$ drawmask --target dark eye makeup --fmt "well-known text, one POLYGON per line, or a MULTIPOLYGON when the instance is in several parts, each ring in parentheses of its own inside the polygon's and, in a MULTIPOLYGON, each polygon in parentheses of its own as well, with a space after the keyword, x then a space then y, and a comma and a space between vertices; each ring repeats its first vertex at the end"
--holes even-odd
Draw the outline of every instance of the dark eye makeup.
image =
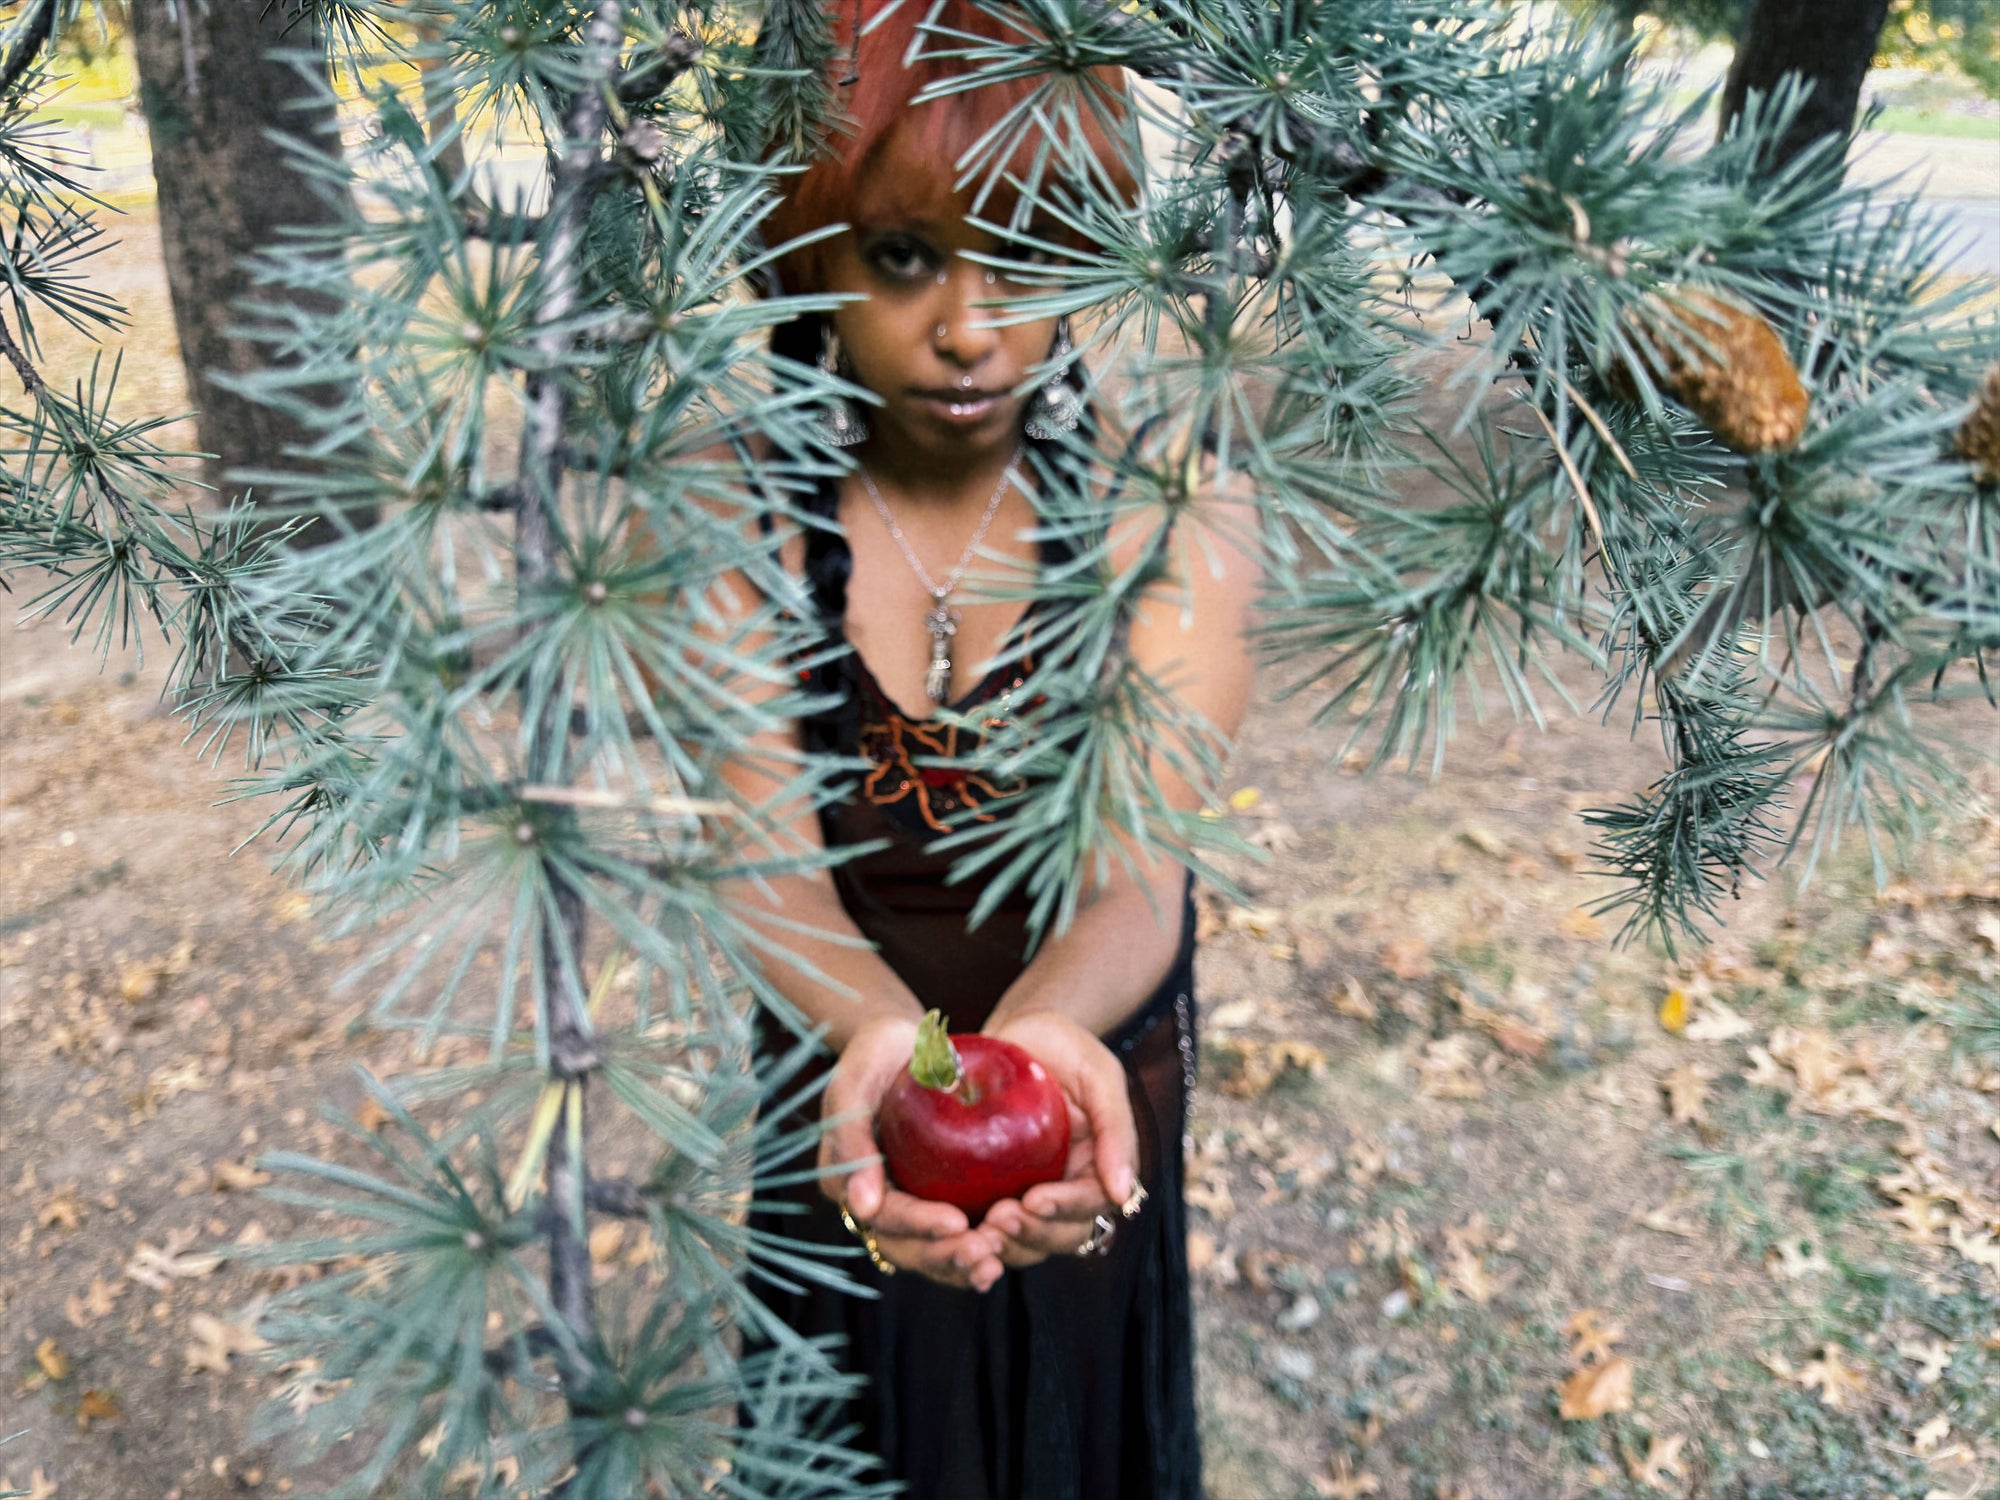
POLYGON ((894 281, 913 281, 934 275, 943 263, 940 253, 923 238, 906 231, 888 231, 869 236, 864 243, 863 254, 868 264, 888 279, 894 281))
MULTIPOLYGON (((908 229, 884 229, 864 233, 861 244, 862 259, 887 282, 908 284, 929 280, 944 267, 950 255, 921 234, 908 229)), ((995 253, 1007 260, 1026 266, 1039 266, 1053 263, 1054 256, 1038 246, 1017 241, 1006 241, 995 247, 995 253)))

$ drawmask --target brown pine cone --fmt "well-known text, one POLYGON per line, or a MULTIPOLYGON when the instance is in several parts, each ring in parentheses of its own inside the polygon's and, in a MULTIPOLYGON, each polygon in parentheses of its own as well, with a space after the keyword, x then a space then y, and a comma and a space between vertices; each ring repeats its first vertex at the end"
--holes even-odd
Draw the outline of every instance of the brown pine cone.
POLYGON ((1979 481, 1987 485, 2000 485, 2000 364, 1996 364, 1987 372, 1978 402, 1956 435, 1955 447, 1957 454, 1971 464, 1979 481))
POLYGON ((1752 454, 1790 449, 1804 433, 1810 400, 1798 372, 1776 332, 1761 315, 1705 293, 1684 291, 1661 297, 1635 332, 1648 357, 1648 372, 1663 390, 1693 411, 1726 446, 1739 453, 1752 454))

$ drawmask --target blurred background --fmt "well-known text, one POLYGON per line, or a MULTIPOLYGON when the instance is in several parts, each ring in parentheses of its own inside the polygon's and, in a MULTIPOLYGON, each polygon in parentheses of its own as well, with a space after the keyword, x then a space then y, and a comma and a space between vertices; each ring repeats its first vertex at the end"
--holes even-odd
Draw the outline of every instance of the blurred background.
MULTIPOLYGON (((1468 724, 1443 775, 1359 775, 1341 731, 1266 693, 1245 730, 1227 810, 1270 858, 1235 869, 1251 904, 1203 901, 1204 1052, 1190 1169, 1209 1486, 1215 1497, 1409 1496, 1443 1500, 1639 1495, 1972 1499, 2000 1493, 2000 745, 1976 704, 1952 719, 1975 794, 1892 869, 1851 847, 1743 893, 1707 950, 1677 955, 1614 942, 1579 814, 1646 787, 1662 765, 1648 734, 1590 715, 1583 671, 1574 708, 1552 701, 1548 725, 1468 724)), ((0 1483, 44 1500, 290 1493, 248 1426, 251 1410, 288 1378, 259 1369, 247 1305, 272 1284, 237 1258, 291 1222, 255 1193, 259 1144, 330 1140, 317 1100, 359 1108, 354 1062, 391 1076, 458 1060, 365 1026, 365 997, 337 984, 352 951, 240 846, 260 821, 158 708, 157 642, 72 643, 61 619, 17 617, 18 593, 0 636, 0 1224, 0 1437, 0 1483)), ((283 156, 262 131, 289 118, 253 28, 188 44, 162 0, 130 0, 71 30, 45 114, 119 213, 87 273, 131 312, 115 374, 133 420, 220 409, 189 374, 227 365, 232 233, 252 233, 283 156)), ((1895 0, 1862 83, 1855 177, 1916 186, 1952 238, 1955 276, 2000 273, 2000 21, 1990 0, 1895 0)), ((1690 108, 1724 90, 1755 8, 1701 0, 1654 9, 1618 2, 1610 21, 1643 30, 1646 61, 1690 108)), ((497 203, 533 173, 525 134, 491 120, 468 122, 473 162, 497 203)), ((166 446, 217 451, 269 441, 242 413, 211 430, 175 421, 166 446)), ((53 329, 45 368, 65 381, 91 378, 94 347, 53 329)), ((607 1269, 635 1251, 609 1235, 591 1249, 607 1269)), ((1568 23, 1548 5, 1522 9, 1527 25, 1568 23)), ((1803 10, 1833 29, 1845 2, 1803 10)))

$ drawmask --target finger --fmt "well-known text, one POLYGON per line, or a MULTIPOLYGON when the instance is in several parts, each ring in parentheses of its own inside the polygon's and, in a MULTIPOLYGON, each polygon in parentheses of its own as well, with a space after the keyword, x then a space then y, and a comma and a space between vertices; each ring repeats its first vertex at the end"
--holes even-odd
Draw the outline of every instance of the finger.
POLYGON ((1024 1268, 1052 1257, 1074 1254, 1090 1239, 1095 1225, 1084 1227, 1066 1221, 1046 1220, 1026 1216, 1020 1234, 1004 1237, 998 1259, 1010 1269, 1024 1268))
POLYGON ((1037 1185, 1028 1191, 1021 1204, 1024 1212, 1040 1218, 1086 1224, 1115 1205, 1106 1197, 1104 1188, 1093 1171, 1091 1176, 1037 1185))
POLYGON ((997 1252, 997 1244, 974 1232, 940 1242, 925 1238, 877 1234, 876 1241, 877 1252, 898 1267, 943 1283, 985 1291, 1004 1269, 997 1252))
POLYGON ((859 1219, 872 1219, 880 1208, 886 1192, 886 1181, 868 1117, 863 1114, 844 1119, 835 1118, 827 1124, 820 1142, 821 1191, 834 1202, 844 1202, 859 1219))
POLYGON ((1124 1068, 1110 1051, 1092 1039, 1087 1047, 1051 1046, 1039 1052, 1031 1041, 1028 1047, 1056 1076, 1058 1083, 1088 1120, 1080 1134, 1087 1138, 1093 1163, 1107 1195, 1115 1202, 1123 1202, 1130 1195, 1136 1176, 1138 1141, 1124 1068))
POLYGON ((952 1205, 916 1197, 891 1186, 886 1188, 869 1223, 880 1232, 918 1238, 937 1239, 967 1233, 971 1226, 964 1212, 952 1205))
POLYGON ((1079 1101, 1091 1119, 1094 1162, 1105 1192, 1114 1203, 1121 1203, 1129 1197, 1136 1181, 1138 1139, 1123 1068, 1108 1051, 1078 1069, 1079 1101))

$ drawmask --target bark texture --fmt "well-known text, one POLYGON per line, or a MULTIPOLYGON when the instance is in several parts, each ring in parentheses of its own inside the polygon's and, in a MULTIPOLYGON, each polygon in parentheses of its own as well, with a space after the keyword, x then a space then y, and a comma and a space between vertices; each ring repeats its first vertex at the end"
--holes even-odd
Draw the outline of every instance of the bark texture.
POLYGON ((1724 90, 1722 114, 1724 130, 1738 116, 1751 92, 1769 94, 1790 74, 1800 74, 1813 85, 1810 95, 1780 144, 1780 160, 1789 160, 1822 136, 1847 132, 1854 122, 1866 73, 1871 64, 1889 8, 1889 0, 1748 0, 1738 31, 1738 44, 1724 90))
MULTIPOLYGON (((241 374, 268 367, 268 347, 230 334, 242 316, 237 304, 252 285, 243 260, 288 227, 326 224, 338 211, 269 137, 272 130, 324 144, 334 141, 335 114, 309 80, 288 62, 271 60, 273 48, 311 49, 321 40, 309 11, 267 0, 217 0, 174 6, 146 0, 130 7, 130 20, 157 185, 161 237, 175 320, 202 447, 211 454, 203 476, 225 494, 240 488, 242 471, 303 468, 287 451, 311 436, 293 417, 224 389, 211 374, 241 374)), ((301 546, 327 539, 317 523, 298 537, 301 546)))

